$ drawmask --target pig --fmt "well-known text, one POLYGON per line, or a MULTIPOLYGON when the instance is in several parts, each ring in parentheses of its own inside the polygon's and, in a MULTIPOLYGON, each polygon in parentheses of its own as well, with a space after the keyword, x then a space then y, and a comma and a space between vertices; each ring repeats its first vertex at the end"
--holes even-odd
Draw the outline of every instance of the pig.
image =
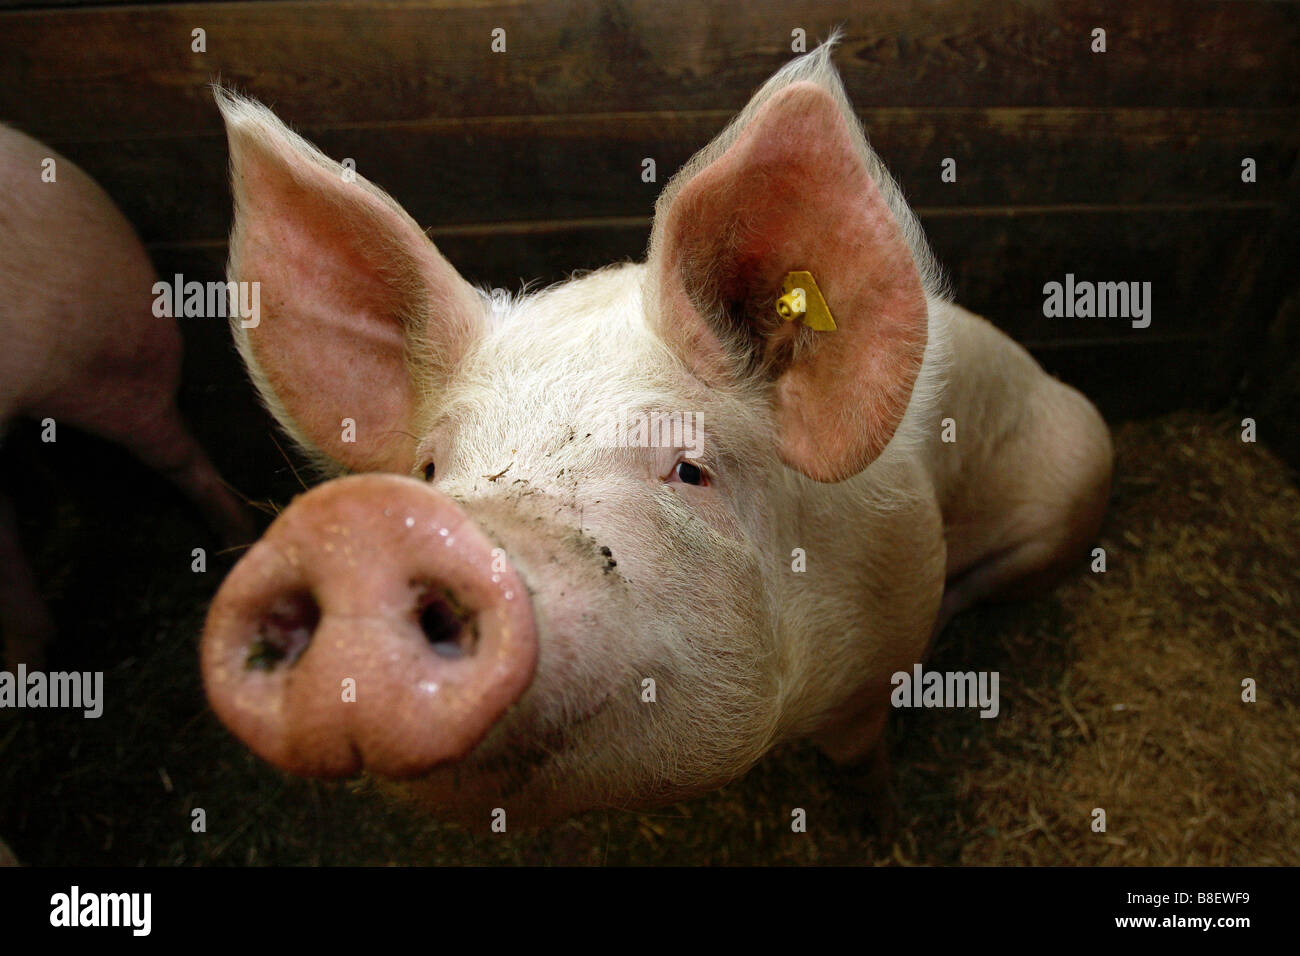
POLYGON ((724 131, 674 177, 657 201, 647 256, 495 303, 464 280, 392 198, 321 153, 254 100, 217 90, 229 140, 235 212, 228 277, 262 283, 264 309, 255 327, 232 326, 253 383, 275 419, 327 479, 293 500, 228 576, 210 607, 200 648, 204 686, 216 715, 259 756, 293 774, 329 777, 365 774, 438 816, 484 826, 498 809, 512 822, 543 823, 595 808, 641 808, 685 799, 737 779, 777 743, 804 738, 841 763, 880 761, 893 673, 911 671, 948 618, 979 600, 1034 594, 1078 562, 1099 528, 1108 497, 1113 457, 1107 425, 1083 395, 1052 377, 995 326, 952 303, 917 220, 865 138, 825 45, 780 69, 724 131), (786 277, 805 273, 802 308, 791 308, 786 277), (814 286, 832 321, 807 321, 814 286), (657 417, 673 428, 618 430, 657 417))
MULTIPOLYGON (((101 188, 73 163, 20 131, 0 125, 0 290, 0 333, 6 346, 0 356, 0 434, 15 417, 49 418, 118 442, 185 492, 228 544, 254 538, 254 526, 184 424, 174 400, 180 376, 181 340, 174 320, 153 315, 155 270, 130 224, 101 188)), ((0 495, 0 626, 4 632, 3 656, 11 664, 39 665, 55 628, 20 548, 12 504, 0 495)))

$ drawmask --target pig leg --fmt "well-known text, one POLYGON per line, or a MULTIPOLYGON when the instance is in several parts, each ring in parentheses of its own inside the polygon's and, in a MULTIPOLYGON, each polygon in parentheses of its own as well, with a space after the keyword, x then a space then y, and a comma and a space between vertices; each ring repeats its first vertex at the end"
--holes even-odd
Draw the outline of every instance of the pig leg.
POLYGON ((257 535, 248 514, 228 490, 204 451, 187 429, 173 400, 177 374, 160 367, 152 383, 133 375, 101 379, 81 389, 71 389, 49 397, 44 407, 57 420, 61 420, 124 446, 148 466, 163 475, 193 501, 210 528, 228 546, 247 544, 257 535))
POLYGON ((148 428, 128 429, 112 437, 133 452, 140 460, 166 477, 195 503, 206 522, 228 547, 246 544, 255 537, 255 530, 247 514, 225 485, 204 451, 185 426, 174 404, 169 403, 159 416, 153 419, 148 428))
POLYGON ((882 732, 877 742, 865 759, 856 768, 857 774, 852 786, 860 795, 879 836, 892 837, 897 831, 901 805, 894 785, 889 743, 886 734, 882 732))
POLYGON ((831 724, 812 739, 822 752, 842 768, 836 775, 835 784, 857 793, 881 836, 892 834, 896 828, 899 806, 893 784, 886 730, 890 708, 879 704, 879 695, 865 695, 860 700, 858 706, 849 705, 846 715, 832 719, 831 724))
POLYGON ((45 647, 54 637, 54 624, 39 594, 34 577, 22 551, 12 507, 6 497, 0 495, 0 567, 5 571, 0 577, 0 627, 3 633, 3 662, 12 667, 22 663, 34 668, 43 667, 45 647))

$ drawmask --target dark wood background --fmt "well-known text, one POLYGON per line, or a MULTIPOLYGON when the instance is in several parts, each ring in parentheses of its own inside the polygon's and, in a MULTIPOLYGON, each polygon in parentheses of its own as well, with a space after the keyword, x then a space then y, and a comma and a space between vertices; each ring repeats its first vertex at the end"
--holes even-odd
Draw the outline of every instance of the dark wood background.
MULTIPOLYGON (((1256 0, 1146 0, 1130 3, 875 0, 871 2, 599 0, 94 4, 0 0, 0 117, 47 141, 95 175, 135 223, 162 274, 215 279, 222 270, 230 212, 225 140, 207 84, 217 78, 268 103, 291 125, 395 195, 471 281, 509 287, 644 254, 654 196, 673 171, 720 129, 762 81, 790 58, 791 29, 806 29, 810 46, 838 23, 846 32, 835 59, 872 140, 917 210, 961 301, 1026 343, 1049 369, 1086 390, 1113 419, 1184 407, 1219 407, 1241 394, 1250 369, 1273 358, 1266 332, 1295 283, 1300 95, 1300 3, 1256 0), (1068 272, 1084 279, 1153 283, 1153 322, 1144 330, 1117 319, 1044 319, 1042 286, 1068 272), (1090 52, 1092 28, 1106 28, 1108 53, 1090 52), (942 158, 958 160, 958 182, 940 182, 942 158), (659 183, 641 182, 642 158, 656 158, 659 183), (494 27, 507 30, 508 52, 489 50, 494 27), (1241 160, 1256 159, 1258 182, 1241 182, 1241 160), (207 53, 191 52, 191 30, 206 30, 207 53)), ((243 409, 245 386, 219 323, 183 319, 192 387, 243 409)))

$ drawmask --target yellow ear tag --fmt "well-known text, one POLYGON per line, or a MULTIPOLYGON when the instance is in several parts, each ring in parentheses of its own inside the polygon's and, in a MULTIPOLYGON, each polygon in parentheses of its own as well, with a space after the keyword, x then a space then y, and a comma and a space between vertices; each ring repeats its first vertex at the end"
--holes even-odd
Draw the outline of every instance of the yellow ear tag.
POLYGON ((799 321, 815 331, 835 331, 837 327, 826 302, 811 273, 806 271, 793 271, 786 275, 783 282, 783 295, 777 300, 776 309, 785 321, 799 321))

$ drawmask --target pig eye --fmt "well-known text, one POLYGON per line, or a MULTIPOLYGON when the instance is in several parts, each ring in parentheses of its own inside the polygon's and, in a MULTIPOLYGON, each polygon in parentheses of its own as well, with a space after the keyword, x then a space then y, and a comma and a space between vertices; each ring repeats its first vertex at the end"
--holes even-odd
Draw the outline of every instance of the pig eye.
POLYGON ((674 467, 671 477, 684 484, 699 486, 707 486, 709 483, 703 470, 696 465, 688 461, 681 461, 674 467))
POLYGON ((436 470, 434 462, 430 461, 424 467, 423 472, 424 480, 428 481, 432 481, 434 478, 436 470))

